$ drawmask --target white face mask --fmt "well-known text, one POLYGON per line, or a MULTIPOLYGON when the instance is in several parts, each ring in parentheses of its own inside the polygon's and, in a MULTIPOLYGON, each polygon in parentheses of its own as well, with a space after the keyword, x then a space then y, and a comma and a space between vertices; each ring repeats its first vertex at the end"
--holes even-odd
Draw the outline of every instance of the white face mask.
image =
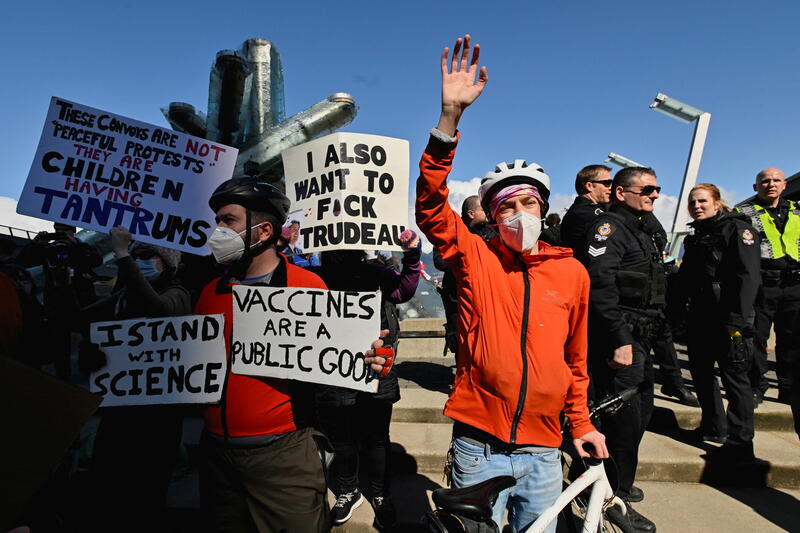
POLYGON ((500 221, 498 228, 502 240, 508 247, 517 252, 529 251, 535 247, 540 235, 542 226, 540 218, 525 211, 519 211, 500 221))
MULTIPOLYGON (((216 261, 221 264, 230 264, 240 259, 244 253, 245 249, 245 244, 241 236, 247 230, 238 233, 229 228, 225 227, 217 226, 207 243, 216 261)), ((261 224, 255 224, 251 229, 259 226, 261 224)))

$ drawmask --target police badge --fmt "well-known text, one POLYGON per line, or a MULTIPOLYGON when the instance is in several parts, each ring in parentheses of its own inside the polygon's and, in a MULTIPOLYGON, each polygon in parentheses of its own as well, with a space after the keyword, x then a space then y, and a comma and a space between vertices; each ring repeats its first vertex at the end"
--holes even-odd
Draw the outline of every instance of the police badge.
POLYGON ((599 242, 605 241, 613 232, 611 225, 607 222, 597 225, 595 236, 594 234, 594 239, 599 242))

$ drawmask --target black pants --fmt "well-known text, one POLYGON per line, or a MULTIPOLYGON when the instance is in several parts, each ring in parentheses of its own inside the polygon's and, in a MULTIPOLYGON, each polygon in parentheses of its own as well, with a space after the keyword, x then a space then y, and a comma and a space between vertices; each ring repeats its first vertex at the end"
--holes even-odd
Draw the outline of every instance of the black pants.
POLYGON ((389 429, 392 412, 392 402, 374 399, 372 395, 359 394, 355 405, 322 409, 321 415, 326 433, 334 447, 335 455, 333 470, 340 492, 349 492, 359 487, 359 449, 363 450, 366 456, 371 496, 389 496, 389 471, 390 444, 389 429))
POLYGON ((167 491, 181 443, 183 414, 180 406, 139 406, 109 408, 103 413, 94 443, 93 456, 90 471, 90 496, 85 499, 90 508, 82 514, 92 523, 85 526, 86 531, 106 532, 111 528, 118 532, 165 531, 164 510, 167 491))
POLYGON ((730 445, 745 445, 751 448, 754 434, 754 403, 752 389, 748 376, 751 362, 733 363, 727 358, 731 339, 722 325, 710 326, 702 317, 714 316, 712 310, 707 314, 690 317, 689 325, 688 347, 691 370, 699 403, 702 411, 701 429, 704 434, 727 437, 730 445), (724 410, 719 386, 714 371, 715 362, 717 364, 728 401, 727 416, 724 410))
MULTIPOLYGON (((619 495, 623 498, 628 495, 634 482, 638 461, 638 449, 653 412, 654 386, 653 359, 651 352, 652 339, 636 339, 632 345, 633 353, 633 365, 615 371, 608 366, 609 355, 607 351, 600 351, 590 354, 590 368, 594 394, 599 399, 609 394, 618 393, 635 386, 640 391, 614 415, 601 417, 601 431, 606 435, 606 442, 610 455, 614 460, 619 478, 619 495)), ((611 462, 606 462, 607 468, 613 469, 611 462)), ((613 472, 608 473, 613 476, 613 472)))
POLYGON ((330 521, 324 470, 312 429, 302 429, 293 432, 268 445, 243 448, 229 446, 205 434, 201 442, 203 460, 200 471, 201 505, 207 516, 208 531, 236 533, 320 533, 330 531, 330 521))
POLYGON ((770 329, 774 323, 776 342, 775 347, 777 376, 779 389, 789 391, 792 387, 792 367, 800 364, 800 283, 790 283, 779 281, 769 281, 765 279, 756 301, 755 332, 755 355, 754 364, 750 373, 750 381, 754 389, 765 391, 769 388, 766 376, 767 368, 767 343, 770 333, 770 329))
POLYGON ((667 385, 679 389, 684 387, 684 382, 682 376, 681 369, 674 343, 671 326, 667 320, 660 320, 658 327, 653 340, 653 349, 655 360, 659 366, 663 385, 667 385))

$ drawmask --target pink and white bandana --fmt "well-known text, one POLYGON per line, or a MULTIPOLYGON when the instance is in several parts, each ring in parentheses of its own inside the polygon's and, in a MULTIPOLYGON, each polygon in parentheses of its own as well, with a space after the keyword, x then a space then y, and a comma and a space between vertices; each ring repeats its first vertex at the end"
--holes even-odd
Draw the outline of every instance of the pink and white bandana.
POLYGON ((535 197, 541 206, 543 203, 542 199, 536 187, 530 184, 518 184, 510 185, 502 189, 495 194, 489 205, 492 219, 494 219, 499 206, 508 199, 521 194, 526 194, 535 197))

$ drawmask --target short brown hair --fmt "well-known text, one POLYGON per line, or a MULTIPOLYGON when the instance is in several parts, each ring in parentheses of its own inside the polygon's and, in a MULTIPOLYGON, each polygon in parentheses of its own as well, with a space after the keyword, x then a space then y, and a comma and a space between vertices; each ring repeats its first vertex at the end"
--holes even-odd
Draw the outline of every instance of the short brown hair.
POLYGON ((603 171, 611 172, 611 168, 605 165, 599 164, 587 166, 581 169, 577 174, 575 182, 575 189, 577 194, 581 195, 586 193, 586 184, 591 181, 596 179, 603 171))

